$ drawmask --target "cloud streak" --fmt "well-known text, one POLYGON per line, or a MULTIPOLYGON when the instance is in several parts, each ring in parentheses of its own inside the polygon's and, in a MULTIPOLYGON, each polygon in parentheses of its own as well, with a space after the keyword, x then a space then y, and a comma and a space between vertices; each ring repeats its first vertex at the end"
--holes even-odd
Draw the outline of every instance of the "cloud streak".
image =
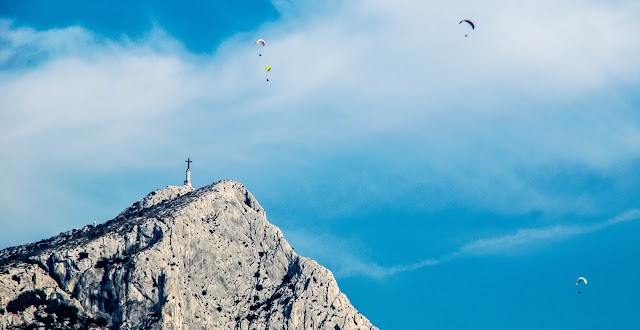
MULTIPOLYGON (((480 239, 464 244, 455 251, 436 258, 425 259, 415 263, 391 266, 382 266, 378 264, 366 262, 352 255, 345 256, 344 251, 354 250, 344 247, 340 248, 340 253, 324 252, 319 255, 329 258, 329 264, 334 266, 336 275, 340 277, 349 277, 362 276, 380 279, 393 276, 401 273, 414 271, 429 267, 436 266, 462 257, 481 257, 513 254, 514 253, 524 253, 544 244, 571 239, 578 236, 596 232, 615 225, 640 219, 640 210, 633 209, 599 223, 584 225, 560 225, 538 228, 519 229, 515 233, 480 239), (336 260, 334 256, 341 256, 336 260)), ((298 239, 294 233, 294 241, 298 239)))

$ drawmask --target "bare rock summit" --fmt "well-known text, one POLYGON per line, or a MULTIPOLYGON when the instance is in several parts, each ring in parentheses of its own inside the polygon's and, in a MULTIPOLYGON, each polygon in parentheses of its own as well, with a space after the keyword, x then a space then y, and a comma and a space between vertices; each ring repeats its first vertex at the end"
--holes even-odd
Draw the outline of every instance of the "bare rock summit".
POLYGON ((332 329, 377 329, 353 307, 345 295, 341 293, 331 272, 313 260, 297 255, 284 238, 281 231, 267 221, 265 211, 251 193, 240 183, 233 181, 222 181, 199 189, 183 186, 168 187, 153 192, 106 223, 70 231, 40 242, 0 250, 0 329, 332 329))

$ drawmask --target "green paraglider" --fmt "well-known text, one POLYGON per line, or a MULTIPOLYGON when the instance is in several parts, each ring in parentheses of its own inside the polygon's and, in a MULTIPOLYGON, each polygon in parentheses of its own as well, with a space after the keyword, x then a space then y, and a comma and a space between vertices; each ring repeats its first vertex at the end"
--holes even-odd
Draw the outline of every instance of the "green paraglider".
POLYGON ((266 81, 269 81, 269 72, 271 71, 271 67, 272 66, 268 65, 265 67, 266 81))

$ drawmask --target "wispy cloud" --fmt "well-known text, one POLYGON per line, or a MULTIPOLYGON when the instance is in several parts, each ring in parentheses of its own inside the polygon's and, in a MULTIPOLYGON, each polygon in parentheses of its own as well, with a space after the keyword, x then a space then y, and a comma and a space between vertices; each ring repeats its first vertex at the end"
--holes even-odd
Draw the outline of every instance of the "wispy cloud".
MULTIPOLYGON (((599 231, 615 225, 640 219, 640 210, 633 209, 600 223, 581 225, 560 225, 538 228, 519 229, 514 233, 480 239, 467 243, 454 251, 436 258, 425 259, 415 263, 391 266, 383 266, 374 262, 368 262, 356 256, 358 248, 350 247, 348 241, 341 240, 339 244, 335 244, 336 239, 321 239, 322 243, 306 246, 305 249, 323 259, 327 260, 329 267, 334 269, 335 274, 340 277, 347 277, 362 276, 381 279, 403 273, 434 266, 463 257, 480 257, 518 253, 525 253, 539 246, 557 241, 567 240, 582 235, 599 231)), ((298 231, 292 235, 293 241, 302 241, 298 231)), ((309 239, 305 234, 304 240, 309 239)))
POLYGON ((498 254, 510 253, 528 249, 541 244, 568 239, 580 235, 595 232, 620 223, 632 221, 640 219, 640 210, 633 209, 607 220, 599 223, 583 225, 558 225, 541 228, 536 228, 520 229, 513 234, 483 239, 478 240, 465 244, 458 250, 451 255, 457 256, 474 256, 498 254))

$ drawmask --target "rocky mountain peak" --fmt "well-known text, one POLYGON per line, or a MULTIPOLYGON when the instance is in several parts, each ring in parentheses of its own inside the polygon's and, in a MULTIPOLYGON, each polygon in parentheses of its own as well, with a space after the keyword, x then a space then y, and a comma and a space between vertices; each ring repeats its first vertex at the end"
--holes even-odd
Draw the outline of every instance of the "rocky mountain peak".
POLYGON ((152 192, 106 223, 70 231, 46 240, 0 251, 0 328, 5 329, 30 327, 44 329, 54 328, 85 329, 91 328, 132 329, 376 329, 367 319, 355 310, 345 295, 341 293, 331 272, 313 260, 297 255, 284 238, 281 231, 267 221, 265 210, 243 185, 234 181, 221 181, 199 189, 183 186, 172 186, 152 192))

